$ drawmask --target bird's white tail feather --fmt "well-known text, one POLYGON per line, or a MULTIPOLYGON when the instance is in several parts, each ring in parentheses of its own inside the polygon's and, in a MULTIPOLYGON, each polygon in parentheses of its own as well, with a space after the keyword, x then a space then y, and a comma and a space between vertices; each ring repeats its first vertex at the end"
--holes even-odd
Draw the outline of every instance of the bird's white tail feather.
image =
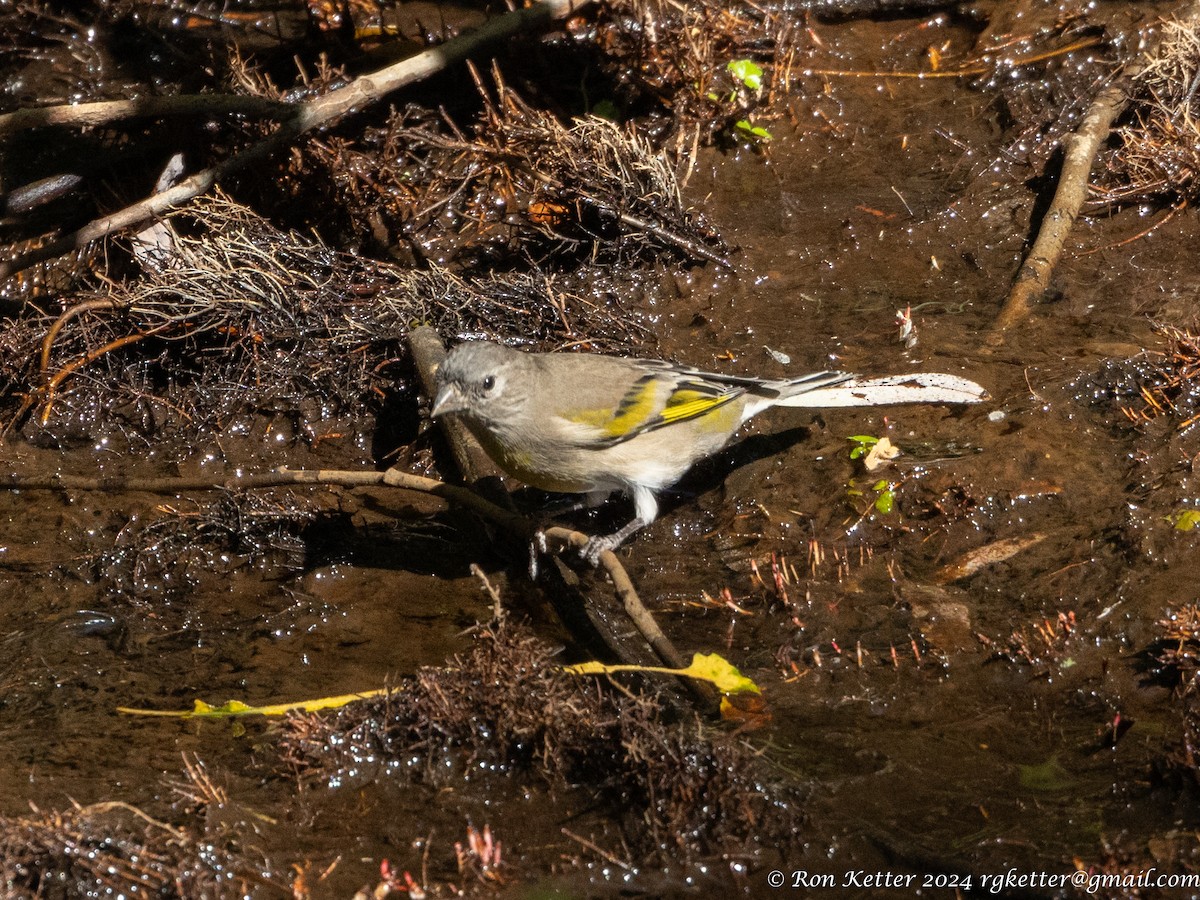
POLYGON ((776 401, 774 405, 807 408, 874 406, 913 403, 975 403, 989 398, 988 392, 977 383, 961 377, 942 373, 914 373, 876 378, 853 378, 835 385, 802 392, 776 401))

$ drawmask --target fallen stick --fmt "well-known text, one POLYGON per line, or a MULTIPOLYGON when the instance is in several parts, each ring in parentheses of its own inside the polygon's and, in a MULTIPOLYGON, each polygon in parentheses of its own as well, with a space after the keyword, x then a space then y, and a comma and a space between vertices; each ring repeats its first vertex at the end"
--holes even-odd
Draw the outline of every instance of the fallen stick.
MULTIPOLYGON (((605 550, 599 555, 598 562, 612 582, 614 591, 621 602, 627 614, 663 663, 670 668, 679 669, 686 668, 687 663, 662 631, 653 615, 643 604, 627 572, 611 550, 605 550)), ((557 527, 545 529, 545 537, 557 552, 580 552, 589 544, 589 536, 576 530, 557 527)), ((686 679, 684 683, 690 686, 701 687, 686 679)))
POLYGON ((176 115, 212 115, 235 113, 281 119, 296 115, 297 104, 254 95, 224 94, 187 94, 145 97, 128 100, 116 100, 27 108, 0 115, 0 136, 28 129, 53 126, 92 127, 127 119, 176 115))
MULTIPOLYGON (((1128 104, 1130 88, 1147 66, 1151 53, 1143 49, 1142 57, 1129 65, 1094 98, 1077 130, 1063 139, 1064 156, 1058 184, 1050 206, 1039 226, 1037 236, 1015 277, 1008 296, 993 323, 991 337, 994 343, 1003 342, 1003 333, 1027 318, 1033 306, 1047 290, 1051 276, 1064 251, 1067 238, 1087 197, 1090 172, 1102 142, 1106 139, 1114 122, 1128 104)), ((1183 21, 1195 21, 1200 15, 1200 3, 1194 3, 1176 15, 1183 21)))
POLYGON ((1064 250, 1066 240, 1087 197, 1090 172, 1100 145, 1107 136, 1114 121, 1128 102, 1128 86, 1137 73, 1131 67, 1124 76, 1110 83, 1094 99, 1078 129, 1063 140, 1064 156, 1058 183, 1053 199, 1039 227, 1037 236, 1015 277, 1009 293, 993 324, 993 335, 997 336, 1024 320, 1028 316, 1033 305, 1047 290, 1051 276, 1064 250))
POLYGON ((150 196, 137 203, 92 221, 73 233, 18 254, 0 264, 0 282, 37 263, 53 258, 124 229, 141 225, 206 192, 226 176, 264 160, 305 133, 353 111, 373 103, 395 90, 426 78, 469 57, 484 46, 564 16, 588 4, 591 0, 541 0, 532 6, 502 15, 469 32, 373 73, 366 74, 340 88, 295 106, 294 112, 268 137, 218 164, 195 174, 167 190, 150 196))

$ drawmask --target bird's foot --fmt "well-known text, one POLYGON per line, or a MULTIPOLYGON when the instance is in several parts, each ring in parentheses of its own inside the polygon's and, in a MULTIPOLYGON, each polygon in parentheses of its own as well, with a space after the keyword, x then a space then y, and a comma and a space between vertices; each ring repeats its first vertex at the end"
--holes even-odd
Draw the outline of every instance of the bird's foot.
POLYGON ((603 552, 613 550, 620 546, 631 536, 648 523, 636 518, 616 532, 608 535, 591 537, 586 544, 580 551, 580 556, 594 567, 598 565, 600 556, 603 552))

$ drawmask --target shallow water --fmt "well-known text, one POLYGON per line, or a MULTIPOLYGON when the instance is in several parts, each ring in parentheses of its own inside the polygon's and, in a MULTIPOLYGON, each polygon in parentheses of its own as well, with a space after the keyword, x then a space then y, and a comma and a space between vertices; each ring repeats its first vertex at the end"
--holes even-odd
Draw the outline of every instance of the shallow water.
MULTIPOLYGON (((695 365, 776 377, 831 366, 870 374, 941 369, 984 383, 993 399, 975 408, 767 412, 719 462, 701 466, 666 500, 662 517, 621 553, 644 599, 682 650, 724 654, 763 687, 774 720, 752 736, 779 777, 807 788, 806 823, 777 866, 804 896, 798 873, 885 872, 935 878, 924 893, 935 897, 1011 870, 1060 874, 1128 858, 1174 872, 1195 861, 1188 838, 1198 819, 1179 786, 1157 776, 1181 728, 1169 691, 1146 673, 1155 620, 1196 597, 1197 539, 1165 519, 1189 499, 1195 433, 1139 433, 1123 423, 1116 400, 1091 398, 1118 375, 1104 364, 1164 346, 1150 320, 1185 326, 1195 322, 1197 217, 1189 210, 1134 243, 1114 246, 1149 224, 1135 209, 1078 223, 1048 301, 998 348, 984 339, 1019 262, 1037 194, 1002 163, 1012 136, 1000 126, 993 93, 965 79, 807 79, 789 120, 772 121, 769 153, 703 151, 686 192, 733 245, 736 272, 695 269, 636 311, 658 335, 657 353, 695 365), (936 584, 938 568, 985 544, 1035 533, 1041 542, 953 584, 936 584), (847 437, 886 434, 906 452, 892 469, 872 477, 855 470, 847 437), (773 553, 795 566, 787 601, 755 582, 748 561, 767 567, 773 553), (897 513, 862 515, 870 500, 848 495, 882 477, 897 481, 897 513), (911 305, 920 340, 910 349, 896 339, 895 312, 911 305), (1003 659, 978 636, 1003 649, 1015 631, 1031 641, 1027 658, 1003 659), (728 586, 747 614, 694 604, 728 586), (1057 633, 1059 614, 1073 614, 1071 636, 1042 645, 1038 625, 1057 633)), ((526 587, 519 563, 506 573, 480 530, 430 504, 369 490, 326 495, 339 518, 288 549, 296 570, 270 552, 200 556, 187 582, 157 584, 85 564, 167 503, 187 514, 191 499, 78 491, 0 493, 0 814, 115 799, 146 805, 162 800, 187 751, 235 781, 238 802, 274 820, 256 839, 270 862, 343 859, 317 895, 346 896, 376 877, 381 856, 419 867, 419 840, 460 841, 466 820, 491 823, 522 868, 546 877, 579 848, 561 837, 579 805, 490 773, 434 794, 383 778, 295 797, 252 765, 269 730, 119 716, 115 707, 188 708, 195 698, 266 703, 366 690, 444 660, 470 643, 464 629, 489 615, 491 602, 466 566, 480 561, 518 612, 548 620, 549 612, 526 587)), ((915 38, 920 21, 816 23, 834 69, 920 63, 922 47, 943 41, 967 48, 974 26, 937 19, 915 38)), ((349 438, 306 453, 267 429, 256 436, 218 438, 217 466, 268 465, 283 445, 289 466, 352 468, 372 464, 371 455, 349 438)), ((91 448, 43 449, 9 438, 4 467, 37 473, 118 469, 126 474, 170 474, 173 464, 91 448)), ((596 867, 566 876, 575 893, 615 890, 622 880, 596 867)), ((772 896, 765 865, 738 883, 752 896, 772 896)), ((1105 12, 1118 22, 1150 5, 1109 3, 1105 12)), ((877 896, 857 875, 838 896, 877 896)))

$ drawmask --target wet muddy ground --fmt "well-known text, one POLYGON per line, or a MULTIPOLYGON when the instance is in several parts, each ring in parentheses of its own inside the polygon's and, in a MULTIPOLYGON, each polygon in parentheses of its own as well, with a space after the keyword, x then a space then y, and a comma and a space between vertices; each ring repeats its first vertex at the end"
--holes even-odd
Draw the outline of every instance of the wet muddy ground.
MULTIPOLYGON (((1195 329, 1200 221, 1189 207, 1170 217, 1151 204, 1093 210, 1076 224, 1046 302, 998 345, 987 336, 1052 186, 1054 128, 1072 126, 1115 52, 1097 45, 1010 79, 805 76, 765 121, 773 137, 764 153, 744 144, 699 148, 683 196, 726 241, 733 266, 659 264, 629 276, 617 305, 640 329, 638 352, 709 368, 779 377, 827 367, 876 374, 925 370, 963 374, 988 387, 990 401, 967 409, 772 410, 754 421, 744 440, 694 471, 664 499, 662 517, 619 554, 647 604, 681 651, 721 653, 762 687, 769 716, 749 729, 708 721, 712 743, 747 744, 795 818, 794 833, 674 865, 633 853, 620 820, 588 784, 570 787, 497 762, 447 752, 437 775, 404 776, 417 762, 374 760, 298 786, 279 759, 279 729, 260 720, 183 721, 118 714, 117 707, 188 709, 196 699, 267 704, 380 688, 472 650, 493 603, 468 565, 482 566, 511 613, 569 659, 580 652, 519 560, 505 559, 470 514, 384 488, 271 490, 252 501, 211 494, 19 489, 0 495, 0 816, 121 802, 169 823, 196 784, 184 769, 200 760, 226 800, 203 805, 208 828, 261 865, 254 896, 348 897, 379 880, 380 861, 410 872, 436 897, 460 881, 453 845, 486 823, 504 846, 503 883, 476 871, 466 889, 512 897, 614 895, 881 896, 865 875, 914 876, 925 897, 989 892, 990 876, 1159 872, 1184 876, 1197 869, 1195 775, 1178 672, 1161 664, 1165 619, 1197 601, 1198 539, 1179 516, 1196 507, 1194 387, 1172 395, 1176 406, 1132 421, 1121 409, 1146 410, 1142 388, 1188 349, 1169 329, 1195 329), (851 457, 852 435, 887 436, 904 451, 891 468, 868 476, 851 457), (1059 126, 1023 133, 1020 104, 1061 111, 1059 126), (1023 538, 1020 550, 960 571, 971 551, 1023 538), (896 310, 912 307, 916 345, 897 339, 896 310), (874 507, 881 478, 895 497, 889 513, 874 507)), ((130 438, 138 429, 72 429, 83 413, 65 402, 59 420, 9 431, 1 448, 6 472, 161 477, 291 468, 374 469, 391 463, 455 477, 443 444, 416 429, 424 406, 409 367, 396 361, 385 401, 371 419, 324 422, 319 439, 288 416, 262 413, 180 440, 130 438)), ((998 4, 979 3, 980 14, 805 21, 810 67, 854 72, 926 68, 931 46, 966 58, 998 4)), ((1083 14, 1091 26, 1129 31, 1174 5, 1110 2, 1083 14)), ((1079 887, 1046 880, 1005 887, 1010 896, 1073 896, 1079 887)), ((618 506, 574 521, 597 532, 626 514, 618 506)), ((1105 896, 1192 896, 1197 889, 1120 890, 1105 896)), ((599 576, 579 570, 589 597, 608 594, 599 576)))

